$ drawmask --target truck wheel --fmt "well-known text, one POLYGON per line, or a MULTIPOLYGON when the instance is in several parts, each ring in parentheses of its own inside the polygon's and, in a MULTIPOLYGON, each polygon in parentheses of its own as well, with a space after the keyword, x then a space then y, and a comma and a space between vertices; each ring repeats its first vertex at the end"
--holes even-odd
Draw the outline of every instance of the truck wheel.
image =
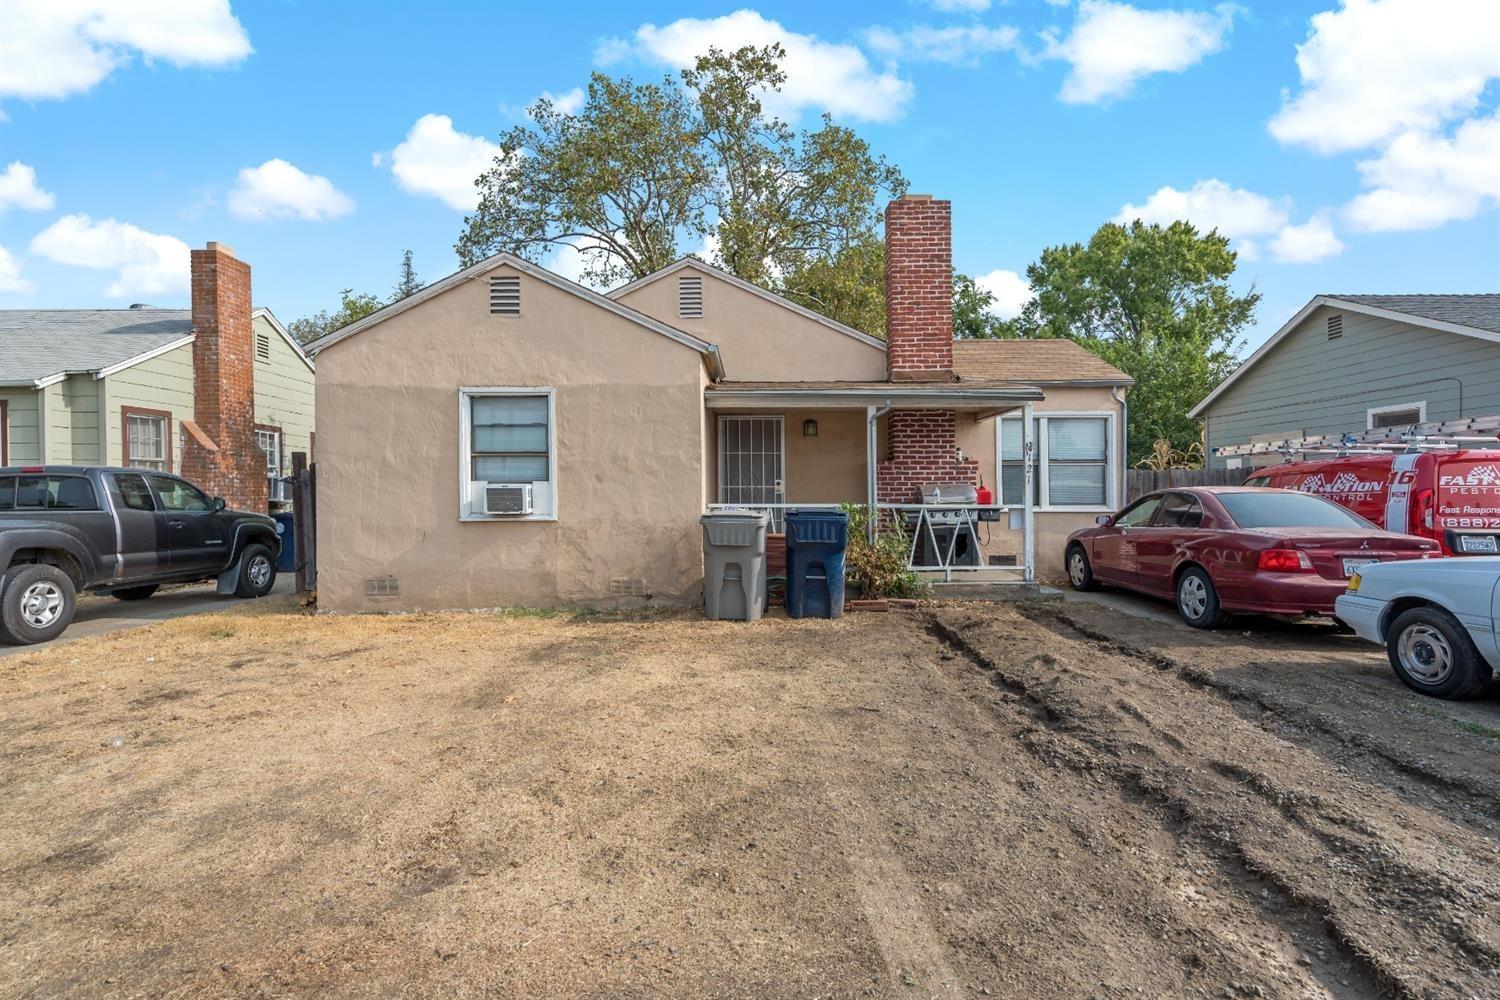
POLYGON ((3 592, 0 596, 0 639, 7 643, 21 645, 50 641, 63 632, 73 620, 76 604, 76 592, 71 579, 58 567, 46 564, 27 564, 15 567, 7 573, 3 592))
POLYGON ((1417 607, 1404 612, 1395 619, 1388 632, 1387 647, 1389 660, 1399 679, 1413 690, 1424 695, 1453 700, 1473 698, 1487 686, 1491 675, 1466 629, 1446 611, 1435 607, 1417 607))
POLYGON ((137 601, 149 598, 159 589, 159 585, 151 584, 119 589, 111 592, 111 596, 124 601, 137 601))
POLYGON ((259 598, 269 593, 274 584, 277 571, 274 559, 269 548, 258 543, 246 546, 241 556, 239 577, 235 592, 238 596, 246 598, 259 598))

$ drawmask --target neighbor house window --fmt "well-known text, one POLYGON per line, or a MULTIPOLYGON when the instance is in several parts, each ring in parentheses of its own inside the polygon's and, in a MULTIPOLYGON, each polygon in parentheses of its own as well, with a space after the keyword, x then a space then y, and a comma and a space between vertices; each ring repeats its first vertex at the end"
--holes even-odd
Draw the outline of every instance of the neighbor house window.
POLYGON ((462 460, 466 482, 463 514, 473 517, 486 517, 482 498, 483 484, 504 484, 530 487, 532 517, 552 517, 555 513, 555 436, 553 394, 551 389, 465 389, 461 391, 461 416, 464 436, 462 460))
POLYGON ((1426 402, 1421 402, 1374 408, 1367 410, 1367 429, 1402 427, 1424 422, 1426 418, 1426 402))
MULTIPOLYGON (((1118 459, 1112 414, 1038 415, 1033 434, 1033 505, 1043 509, 1105 509, 1114 506, 1112 484, 1118 459)), ((999 427, 999 503, 1010 505, 1021 505, 1024 473, 1020 418, 1002 418, 999 427)))
POLYGON ((160 411, 127 408, 122 409, 124 428, 122 465, 170 472, 171 457, 170 436, 170 414, 160 411))
POLYGON ((280 500, 282 492, 281 480, 282 472, 282 435, 280 429, 268 427, 256 427, 254 432, 257 446, 266 456, 268 484, 268 497, 273 500, 280 500))

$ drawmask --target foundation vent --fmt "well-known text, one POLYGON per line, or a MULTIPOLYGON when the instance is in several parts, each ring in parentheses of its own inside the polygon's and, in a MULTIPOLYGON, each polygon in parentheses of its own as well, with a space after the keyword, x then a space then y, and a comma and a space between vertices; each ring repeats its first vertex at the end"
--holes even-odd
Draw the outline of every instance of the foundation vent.
POLYGON ((698 276, 684 276, 679 278, 679 316, 683 318, 701 318, 703 314, 703 299, 702 278, 698 276))
POLYGON ((365 579, 365 596, 370 597, 395 597, 401 594, 399 579, 393 576, 370 578, 365 579))
POLYGON ((631 578, 617 577, 611 579, 609 585, 609 594, 613 597, 641 597, 646 596, 645 580, 638 578, 631 578))
POLYGON ((497 276, 490 279, 490 311, 491 315, 519 316, 521 311, 519 276, 497 276))

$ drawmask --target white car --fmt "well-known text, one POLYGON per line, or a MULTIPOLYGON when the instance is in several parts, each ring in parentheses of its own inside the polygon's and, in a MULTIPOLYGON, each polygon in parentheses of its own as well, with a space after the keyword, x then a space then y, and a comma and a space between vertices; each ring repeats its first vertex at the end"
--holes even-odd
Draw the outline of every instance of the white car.
POLYGON ((1391 562, 1368 565, 1352 576, 1347 592, 1335 600, 1335 615, 1365 640, 1386 646, 1393 669, 1403 682, 1419 693, 1447 699, 1465 699, 1481 693, 1500 668, 1500 558, 1480 557, 1391 562))

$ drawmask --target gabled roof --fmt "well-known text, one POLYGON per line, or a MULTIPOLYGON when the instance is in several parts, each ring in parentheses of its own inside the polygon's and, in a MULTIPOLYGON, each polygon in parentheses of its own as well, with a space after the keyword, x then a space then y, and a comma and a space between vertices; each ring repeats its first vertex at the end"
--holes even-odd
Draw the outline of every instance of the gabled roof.
POLYGON ((306 351, 313 356, 333 345, 354 336, 435 296, 483 275, 501 266, 509 266, 545 283, 589 302, 647 329, 699 351, 713 379, 723 378, 724 371, 717 346, 673 327, 510 253, 502 252, 439 280, 406 297, 389 304, 361 319, 307 344, 306 351))
POLYGON ((1222 394, 1292 332, 1316 309, 1325 306, 1359 314, 1404 322, 1425 328, 1500 343, 1500 294, 1479 293, 1473 294, 1397 295, 1317 295, 1249 357, 1224 381, 1188 412, 1190 417, 1197 418, 1222 394))
POLYGON ((0 384, 40 387, 80 373, 104 376, 193 341, 190 310, 130 308, 103 310, 0 310, 0 384))
POLYGON ((1135 380, 1073 340, 1061 338, 1042 339, 956 339, 953 343, 953 365, 955 374, 963 381, 1003 380, 1032 384, 1133 385, 1135 380))
POLYGON ((268 308, 264 307, 256 307, 252 313, 252 318, 264 318, 310 370, 315 370, 314 364, 298 342, 292 336, 268 308))
POLYGON ((692 256, 681 259, 657 271, 608 292, 610 299, 616 299, 631 291, 641 288, 686 269, 695 269, 700 271, 813 321, 833 331, 884 351, 886 341, 838 322, 692 256))

